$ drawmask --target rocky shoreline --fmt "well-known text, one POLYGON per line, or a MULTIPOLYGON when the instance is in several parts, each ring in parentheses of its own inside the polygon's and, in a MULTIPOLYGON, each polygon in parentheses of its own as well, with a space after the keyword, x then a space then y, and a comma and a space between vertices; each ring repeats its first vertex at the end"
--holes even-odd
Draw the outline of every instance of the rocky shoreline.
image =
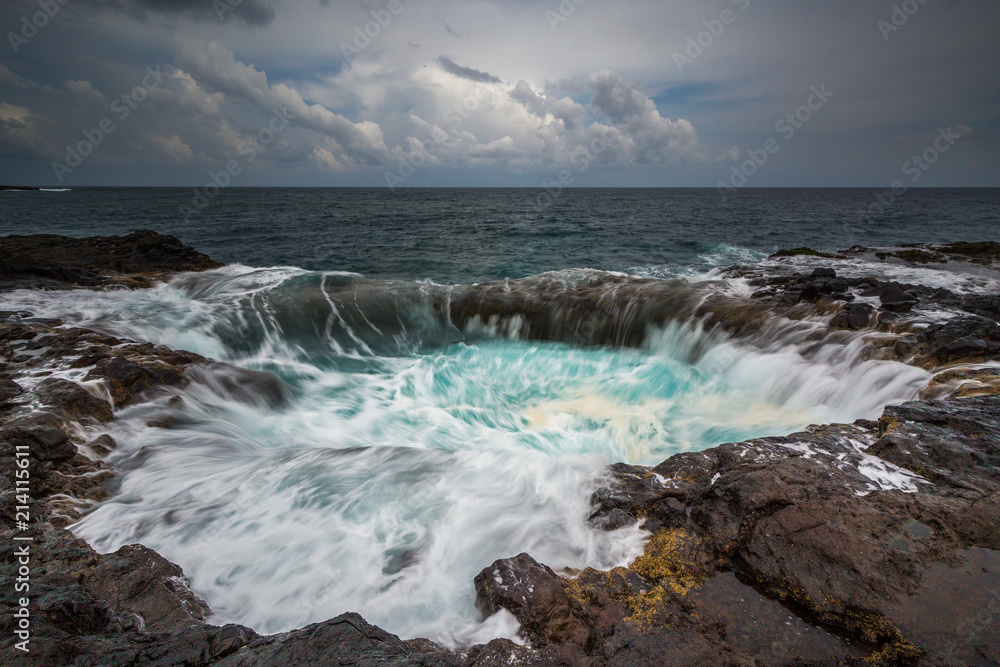
MULTIPOLYGON (((609 530, 642 520, 651 537, 643 555, 626 569, 557 573, 523 553, 486 565, 474 582, 479 610, 488 615, 505 608, 520 621, 525 645, 503 639, 451 653, 424 639, 403 641, 351 613, 282 635, 261 636, 246 627, 207 625, 210 609, 189 588, 180 568, 139 544, 101 555, 64 528, 109 495, 115 474, 100 458, 117 445, 108 435, 87 441, 79 424, 114 420, 115 409, 140 402, 157 389, 204 381, 208 367, 243 390, 245 401, 281 404, 284 388, 275 376, 225 366, 194 354, 129 341, 20 312, 0 312, 0 418, 2 533, 0 586, 5 664, 48 665, 457 665, 1000 665, 1000 376, 990 363, 1000 359, 1000 295, 959 294, 944 288, 896 282, 869 275, 841 276, 827 265, 804 269, 799 260, 877 261, 916 267, 956 262, 994 272, 1000 269, 1000 244, 984 243, 878 249, 858 248, 828 256, 806 249, 783 251, 764 267, 731 267, 723 275, 743 279, 752 293, 731 295, 686 292, 660 282, 604 275, 572 289, 538 280, 479 285, 440 305, 456 324, 517 319, 525 337, 591 344, 636 344, 646 326, 670 319, 693 320, 750 341, 758 334, 764 312, 792 321, 826 316, 816 340, 862 332, 870 358, 903 360, 935 374, 921 401, 887 408, 879 420, 813 427, 786 437, 763 438, 675 456, 653 468, 616 464, 593 499, 592 524, 609 530), (15 592, 25 544, 30 551, 30 655, 16 650, 20 593, 15 592), (17 470, 28 470, 29 494, 15 484, 17 470), (19 510, 31 516, 27 531, 17 524, 19 510), (948 318, 922 318, 927 312, 947 312, 948 318)), ((173 273, 215 268, 219 265, 173 238, 142 230, 126 237, 78 239, 48 236, 0 238, 0 290, 78 287, 116 289, 147 287, 173 273)))

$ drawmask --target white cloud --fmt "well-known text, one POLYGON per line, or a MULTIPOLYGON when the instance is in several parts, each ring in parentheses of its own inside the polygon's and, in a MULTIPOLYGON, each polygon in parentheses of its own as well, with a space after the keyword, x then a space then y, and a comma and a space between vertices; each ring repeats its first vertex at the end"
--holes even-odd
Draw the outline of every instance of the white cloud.
POLYGON ((673 121, 660 115, 651 99, 612 71, 605 70, 589 76, 588 85, 595 93, 591 107, 607 116, 615 126, 621 129, 628 140, 627 144, 633 161, 640 164, 665 163, 700 159, 697 134, 692 124, 683 118, 673 121))
POLYGON ((247 101, 269 119, 285 110, 293 125, 320 133, 335 141, 343 153, 343 159, 358 166, 382 164, 389 156, 383 140, 381 130, 376 123, 366 121, 355 123, 319 104, 308 104, 296 90, 284 83, 269 85, 266 73, 236 60, 235 55, 217 42, 206 43, 180 38, 177 43, 177 63, 191 76, 201 84, 226 95, 247 101))

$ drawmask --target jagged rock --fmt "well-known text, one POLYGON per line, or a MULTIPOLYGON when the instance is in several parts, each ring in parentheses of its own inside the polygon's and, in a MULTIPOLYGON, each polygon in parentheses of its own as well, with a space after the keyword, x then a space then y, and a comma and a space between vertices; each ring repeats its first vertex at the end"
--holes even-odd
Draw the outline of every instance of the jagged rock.
POLYGON ((12 380, 5 378, 0 378, 0 407, 1 407, 23 393, 23 390, 20 385, 12 380))
POLYGON ((574 613, 574 605, 553 572, 523 552, 515 557, 496 561, 477 575, 474 581, 476 592, 476 606, 485 615, 492 615, 502 608, 511 612, 520 622, 523 635, 540 646, 547 643, 564 644, 570 643, 585 649, 591 640, 592 632, 585 622, 574 613))
MULTIPOLYGON (((13 447, 24 442, 31 450, 33 536, 33 653, 25 664, 115 667, 370 664, 415 665, 772 665, 848 663, 927 665, 987 664, 1000 654, 996 633, 979 619, 996 604, 1000 555, 1000 410, 997 396, 889 407, 880 421, 818 427, 783 438, 767 438, 676 456, 654 468, 612 465, 609 484, 593 494, 591 524, 609 531, 640 520, 652 534, 644 554, 629 567, 605 572, 586 570, 566 579, 526 555, 496 562, 476 579, 477 600, 485 614, 508 608, 536 647, 501 640, 451 653, 425 640, 402 641, 350 614, 283 635, 260 637, 245 627, 204 625, 207 607, 187 589, 181 570, 144 547, 132 545, 102 556, 67 532, 47 525, 80 516, 58 505, 102 497, 108 466, 77 454, 66 419, 100 410, 72 383, 45 381, 32 391, 55 412, 0 416, 0 525, 0 563, 13 565, 13 447)), ((476 319, 501 326, 522 317, 525 337, 621 345, 638 345, 649 326, 701 318, 706 326, 749 338, 768 317, 806 318, 832 313, 858 292, 882 298, 878 332, 893 341, 879 352, 927 366, 1000 358, 1000 298, 857 278, 841 278, 822 269, 811 274, 760 275, 740 266, 735 271, 760 289, 753 303, 711 294, 697 286, 596 273, 568 282, 548 276, 462 288, 430 304, 460 327, 476 319), (931 304, 960 314, 945 322, 910 328, 906 311, 931 304)), ((266 408, 279 406, 289 390, 274 375, 244 373, 188 353, 133 343, 17 313, 0 313, 0 345, 7 374, 65 360, 107 383, 119 406, 156 386, 206 382, 225 395, 266 408)), ((142 236, 99 250, 113 256, 107 266, 91 266, 62 250, 28 251, 0 243, 0 279, 4 284, 105 283, 110 279, 143 284, 116 271, 148 271, 164 258, 179 257, 178 243, 142 236)), ((994 267, 999 257, 994 244, 916 250, 994 267)), ((874 325, 870 305, 849 305, 833 317, 833 325, 860 331, 874 325)), ((0 585, 0 629, 10 642, 13 587, 0 585)), ((116 446, 108 435, 87 444, 88 450, 104 455, 116 446)), ((0 396, 16 397, 19 385, 0 382, 0 396)))
POLYGON ((874 309, 870 304, 851 304, 835 316, 831 322, 831 326, 855 330, 864 329, 869 325, 874 309))
POLYGON ((443 653, 431 658, 414 651, 397 637, 365 622, 358 614, 349 613, 288 633, 261 638, 216 663, 216 667, 270 667, 278 665, 298 666, 345 665, 460 665, 458 659, 443 653))
MULTIPOLYGON (((0 237, 0 279, 14 287, 30 287, 46 285, 37 279, 87 286, 103 285, 121 274, 154 274, 159 272, 201 271, 222 265, 184 245, 175 237, 146 230, 140 230, 126 236, 75 238, 51 235, 13 236, 0 237)), ((148 285, 148 280, 139 282, 148 285)))
POLYGON ((117 442, 110 435, 104 434, 87 443, 87 446, 99 455, 103 456, 118 448, 117 447, 117 442))
POLYGON ((84 377, 85 381, 100 379, 105 381, 116 406, 126 405, 143 392, 153 387, 160 385, 182 386, 187 381, 178 370, 172 367, 160 365, 145 366, 121 356, 117 356, 109 359, 103 359, 84 377))
POLYGON ((29 448, 30 456, 41 461, 58 461, 72 458, 76 453, 76 447, 70 440, 63 427, 63 422, 56 415, 46 412, 37 412, 9 420, 0 431, 0 438, 4 442, 3 451, 6 456, 13 452, 15 446, 24 445, 29 448))
POLYGON ((36 389, 36 393, 41 401, 47 406, 58 409, 69 418, 75 421, 86 419, 95 419, 102 422, 107 422, 113 420, 113 413, 111 405, 106 401, 98 398, 76 383, 66 380, 54 378, 49 378, 40 383, 36 389))
MULTIPOLYGON (((984 494, 1000 492, 1000 402, 994 397, 974 397, 965 399, 925 403, 914 403, 888 407, 879 421, 880 438, 867 451, 903 468, 910 470, 931 481, 984 494)), ((982 546, 1000 549, 1000 515, 997 528, 982 546)))
POLYGON ((882 309, 894 312, 905 312, 913 308, 919 300, 915 297, 892 285, 886 285, 879 296, 882 309))

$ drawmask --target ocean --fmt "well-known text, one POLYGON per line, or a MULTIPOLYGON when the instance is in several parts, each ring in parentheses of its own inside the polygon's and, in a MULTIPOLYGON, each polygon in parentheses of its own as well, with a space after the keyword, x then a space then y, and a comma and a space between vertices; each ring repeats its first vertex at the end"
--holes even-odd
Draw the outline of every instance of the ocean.
MULTIPOLYGON (((865 356, 861 333, 822 338, 823 318, 777 323, 753 340, 739 340, 684 319, 648 329, 639 345, 600 345, 524 338, 518 323, 491 318, 455 327, 432 306, 469 285, 489 281, 575 288, 612 273, 662 280, 668 288, 750 296, 752 286, 719 270, 735 264, 767 264, 776 249, 808 246, 826 252, 858 245, 998 240, 1000 190, 912 190, 873 217, 864 216, 880 194, 874 190, 745 190, 725 200, 714 190, 451 190, 225 189, 195 215, 182 213, 195 195, 190 189, 89 189, 0 193, 0 234, 113 235, 144 227, 175 236, 228 266, 141 290, 16 291, 0 295, 0 310, 23 310, 132 339, 184 349, 238 366, 275 373, 288 385, 289 397, 279 405, 247 400, 228 382, 224 366, 206 370, 201 381, 122 410, 113 424, 84 427, 89 438, 108 432, 120 445, 106 459, 118 472, 112 496, 71 528, 102 552, 140 541, 180 565, 221 622, 238 622, 268 633, 298 628, 351 610, 403 638, 423 636, 453 647, 514 635, 516 623, 506 611, 484 620, 474 608, 473 577, 494 560, 526 552, 557 570, 622 566, 641 553, 645 534, 638 525, 604 533, 587 523, 591 496, 615 461, 653 466, 673 454, 751 438, 786 434, 812 424, 876 417, 885 405, 915 399, 931 378, 926 370, 865 356)), ((835 263, 842 275, 868 273, 961 291, 998 291, 995 278, 932 267, 867 265, 860 261, 835 263)), ((834 261, 806 256, 795 260, 804 272, 834 261)), ((79 380, 87 369, 66 369, 55 372, 79 380)))
POLYGON ((996 237, 1000 212, 1000 189, 913 189, 898 198, 879 215, 867 215, 884 191, 867 189, 745 189, 725 199, 714 189, 570 189, 550 194, 543 190, 493 189, 301 189, 227 188, 195 215, 187 215, 196 193, 186 188, 83 188, 65 192, 0 192, 0 234, 50 233, 77 236, 125 234, 141 227, 172 235, 221 262, 355 272, 371 278, 426 279, 448 283, 516 278, 573 267, 656 274, 683 271, 705 271, 716 266, 762 259, 779 248, 809 246, 821 251, 900 243, 972 241, 996 237))

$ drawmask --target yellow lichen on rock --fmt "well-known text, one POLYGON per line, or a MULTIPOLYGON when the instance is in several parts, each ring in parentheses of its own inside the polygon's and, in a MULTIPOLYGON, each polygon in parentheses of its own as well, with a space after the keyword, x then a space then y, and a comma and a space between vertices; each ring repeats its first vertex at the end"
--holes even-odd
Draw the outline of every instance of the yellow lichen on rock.
POLYGON ((650 581, 667 587, 679 595, 685 595, 687 590, 703 581, 704 575, 691 563, 683 560, 683 551, 686 544, 692 539, 681 529, 673 529, 660 532, 653 536, 646 545, 643 555, 634 561, 630 568, 635 573, 650 581))

